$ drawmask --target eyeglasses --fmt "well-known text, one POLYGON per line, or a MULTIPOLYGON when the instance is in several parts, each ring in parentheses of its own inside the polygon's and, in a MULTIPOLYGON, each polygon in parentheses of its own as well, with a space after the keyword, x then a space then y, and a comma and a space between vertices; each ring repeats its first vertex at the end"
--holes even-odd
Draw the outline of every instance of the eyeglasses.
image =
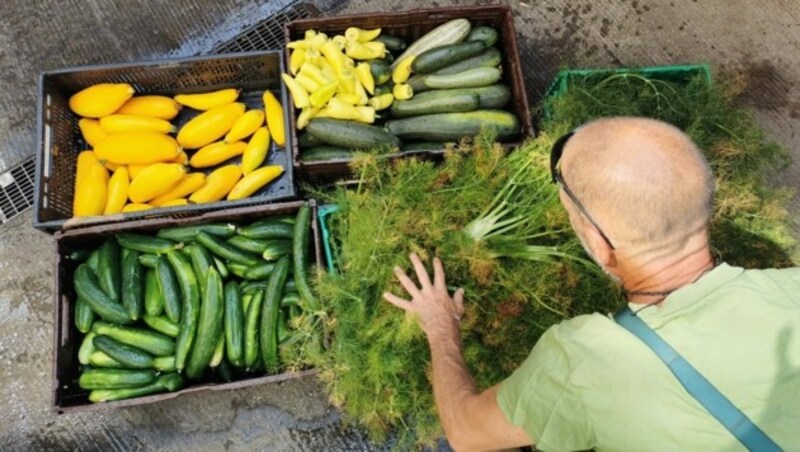
POLYGON ((558 164, 563 153, 563 150, 568 140, 574 135, 575 131, 573 130, 560 138, 555 142, 551 150, 550 163, 550 167, 552 178, 552 182, 560 184, 569 198, 592 225, 596 228, 600 235, 612 249, 615 249, 609 238, 592 218, 582 204, 578 200, 569 188, 565 182, 562 175, 558 164))

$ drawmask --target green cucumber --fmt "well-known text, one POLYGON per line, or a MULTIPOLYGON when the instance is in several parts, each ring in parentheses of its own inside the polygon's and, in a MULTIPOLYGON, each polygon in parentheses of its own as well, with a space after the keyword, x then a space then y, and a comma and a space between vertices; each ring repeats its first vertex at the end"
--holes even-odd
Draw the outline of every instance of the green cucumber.
POLYGON ((120 302, 121 284, 121 266, 120 247, 111 237, 105 241, 101 247, 99 256, 97 277, 101 288, 110 298, 116 302, 120 302))
POLYGON ((164 304, 164 310, 168 318, 172 321, 178 323, 181 319, 181 299, 179 286, 173 269, 165 256, 160 255, 157 261, 156 270, 157 277, 163 298, 164 304))
POLYGON ((232 262, 226 265, 229 272, 236 276, 240 278, 245 278, 246 271, 251 267, 244 264, 232 262))
POLYGON ((278 309, 277 330, 277 340, 278 344, 285 342, 290 336, 286 323, 286 315, 283 309, 278 309))
POLYGON ((213 369, 219 366, 222 361, 224 357, 225 347, 225 339, 224 335, 220 335, 220 336, 214 350, 214 353, 209 363, 209 367, 213 369))
POLYGON ((94 347, 99 350, 105 353, 110 357, 119 362, 127 367, 141 369, 152 367, 153 359, 152 355, 135 347, 122 343, 106 335, 96 335, 93 340, 94 347))
POLYGON ((142 350, 156 356, 167 356, 173 354, 175 350, 175 344, 173 340, 167 336, 157 332, 145 329, 112 325, 105 322, 95 322, 92 329, 96 334, 110 337, 119 342, 142 350))
POLYGON ((384 43, 386 49, 390 51, 399 51, 403 50, 407 48, 406 42, 402 39, 398 37, 384 34, 380 34, 379 36, 374 39, 374 41, 380 42, 384 43))
POLYGON ((121 233, 116 236, 117 241, 121 246, 144 253, 161 254, 168 252, 176 247, 176 243, 170 240, 141 234, 129 233, 121 233))
POLYGON ((389 146, 396 147, 400 145, 400 140, 396 137, 382 128, 375 126, 352 121, 327 118, 313 118, 307 126, 307 130, 313 135, 331 145, 347 148, 360 149, 369 149, 389 146))
POLYGON ((471 41, 453 44, 432 48, 418 55, 412 63, 411 67, 413 72, 419 74, 428 74, 435 71, 477 55, 486 50, 486 46, 483 41, 471 41))
POLYGON ((300 304, 301 299, 299 293, 295 292, 288 292, 283 294, 280 303, 281 308, 286 308, 292 306, 296 306, 300 304))
POLYGON ((78 355, 78 360, 80 364, 85 365, 90 364, 90 357, 95 351, 93 339, 95 338, 96 334, 93 332, 88 332, 84 338, 79 348, 78 355))
POLYGON ((409 46, 394 62, 391 67, 393 69, 401 62, 407 58, 418 55, 429 49, 451 44, 462 42, 468 35, 471 29, 471 25, 468 19, 460 18, 451 20, 435 28, 418 39, 409 46))
POLYGON ((156 378, 155 372, 151 370, 104 369, 91 369, 83 372, 80 376, 78 382, 80 388, 89 390, 98 389, 116 389, 136 387, 152 383, 156 378))
POLYGON ((190 378, 199 378, 209 364, 214 354, 217 343, 223 335, 224 298, 222 281, 216 269, 210 268, 205 281, 206 287, 203 292, 203 298, 198 319, 196 338, 186 365, 186 375, 190 378))
POLYGON ((216 224, 210 224, 183 226, 164 228, 157 232, 157 237, 172 240, 178 242, 189 242, 194 240, 199 232, 205 232, 213 236, 225 238, 229 237, 235 233, 236 227, 232 224, 216 224))
POLYGON ((91 328, 95 315, 87 301, 79 296, 78 296, 75 303, 74 312, 74 322, 78 330, 82 333, 87 333, 91 328))
POLYGON ((153 368, 158 372, 176 372, 175 356, 165 356, 163 357, 155 357, 153 361, 153 368))
POLYGON ((115 369, 126 368, 123 364, 107 355, 101 351, 93 351, 89 356, 89 363, 91 366, 103 368, 117 368, 115 369))
POLYGON ((275 264, 271 262, 263 262, 247 268, 243 274, 243 278, 247 280, 251 280, 256 281, 265 279, 271 274, 274 269, 275 264))
MULTIPOLYGON (((189 254, 193 271, 199 281, 204 281, 210 268, 215 268, 215 264, 210 253, 204 246, 198 245, 189 245, 190 250, 189 254)), ((202 283, 200 285, 201 292, 204 287, 202 283)))
POLYGON ((380 60, 373 60, 368 62, 370 66, 370 70, 374 80, 375 85, 381 85, 389 81, 391 77, 392 72, 389 64, 384 61, 380 60))
POLYGON ((405 139, 416 139, 438 141, 456 141, 464 137, 469 137, 477 135, 484 131, 494 131, 499 139, 509 139, 520 132, 520 122, 514 114, 499 110, 477 110, 472 112, 454 113, 445 113, 417 116, 409 118, 388 121, 385 126, 389 130, 405 139))
POLYGON ((288 275, 290 264, 289 256, 284 256, 277 261, 275 268, 270 277, 267 289, 265 290, 262 311, 260 329, 259 327, 261 353, 266 367, 267 373, 272 374, 277 373, 278 369, 278 341, 277 336, 278 316, 283 288, 288 275))
POLYGON ((242 299, 238 284, 232 281, 225 284, 224 289, 225 312, 224 313, 224 330, 225 334, 227 358, 234 366, 241 367, 244 362, 244 312, 242 299))
POLYGON ((163 316, 156 316, 144 315, 143 318, 144 323, 148 325, 152 330, 156 331, 172 338, 176 338, 179 334, 180 326, 179 324, 171 321, 167 318, 163 316))
POLYGON ((475 94, 479 96, 479 109, 499 109, 507 105, 511 98, 511 90, 506 86, 502 84, 496 84, 483 87, 458 89, 438 90, 420 93, 408 101, 401 102, 410 102, 420 98, 424 99, 429 96, 438 96, 447 97, 451 95, 464 94, 475 94))
POLYGON ((245 237, 255 239, 291 239, 293 232, 293 225, 282 221, 266 221, 262 222, 258 222, 239 230, 239 234, 245 237))
POLYGON ((216 370, 223 382, 229 382, 233 381, 233 375, 232 371, 231 364, 227 359, 222 359, 221 363, 216 370))
POLYGON ((143 313, 144 309, 143 267, 141 265, 139 259, 139 252, 125 248, 122 252, 122 304, 127 310, 131 319, 138 320, 143 313))
POLYGON ((181 376, 176 373, 168 373, 158 377, 155 382, 140 387, 123 389, 100 389, 91 391, 89 395, 89 400, 95 403, 119 400, 143 396, 166 391, 175 391, 179 389, 183 386, 183 381, 181 376))
POLYGON ((247 309, 245 318, 244 351, 244 363, 247 369, 253 368, 258 360, 259 356, 259 337, 258 332, 259 322, 263 300, 264 291, 261 290, 255 293, 247 309))
POLYGON ((272 240, 262 239, 256 239, 240 235, 236 235, 227 240, 227 242, 243 251, 260 254, 272 243, 272 240))
POLYGON ((415 142, 411 143, 405 143, 401 148, 402 153, 411 153, 424 152, 441 151, 446 148, 446 143, 440 142, 415 142))
POLYGON ((325 142, 317 138, 306 131, 301 134, 298 138, 298 146, 302 149, 323 145, 325 144, 325 142))
POLYGON ((222 278, 224 279, 228 278, 230 273, 229 273, 228 269, 225 264, 222 260, 215 256, 211 256, 214 262, 215 267, 219 273, 222 278))
POLYGON ((267 286, 267 282, 261 279, 260 277, 258 281, 251 281, 244 284, 241 288, 243 294, 254 294, 261 291, 265 290, 267 286))
POLYGON ((150 316, 158 316, 162 314, 164 310, 164 297, 157 274, 156 269, 147 269, 145 276, 145 291, 144 295, 145 311, 145 315, 150 316))
MULTIPOLYGON (((312 293, 308 283, 306 271, 308 264, 308 249, 310 240, 311 220, 312 208, 307 204, 300 207, 297 214, 294 230, 294 234, 292 242, 292 258, 294 279, 298 292, 306 303, 311 309, 317 309, 317 303, 312 293)), ((285 283, 286 278, 282 281, 285 283)))
POLYGON ((207 248, 212 253, 226 260, 247 265, 253 265, 258 262, 257 258, 248 253, 244 252, 222 240, 221 238, 213 236, 203 231, 202 231, 197 234, 196 238, 199 243, 207 248))
POLYGON ((348 159, 353 157, 353 150, 335 146, 322 145, 305 149, 301 151, 301 156, 302 160, 307 162, 320 161, 339 159, 348 159))
POLYGON ((272 261, 276 260, 282 256, 289 254, 292 250, 292 242, 288 240, 273 241, 268 247, 263 250, 262 254, 262 258, 268 261, 272 261))
POLYGON ((415 94, 432 89, 446 89, 471 88, 487 86, 494 84, 501 80, 502 76, 502 72, 500 68, 494 67, 480 67, 470 69, 457 73, 442 75, 431 74, 422 76, 419 81, 410 83, 415 94))
MULTIPOLYGON (((185 257, 178 253, 172 252, 167 254, 167 258, 175 272, 182 296, 183 316, 176 342, 176 369, 181 372, 187 365, 187 360, 196 341, 196 334, 201 307, 199 283, 191 265, 185 257)), ((215 270, 209 269, 208 274, 217 274, 215 270)))
POLYGON ((487 47, 491 47, 495 45, 499 39, 499 35, 497 31, 493 28, 486 26, 480 26, 472 29, 466 39, 467 42, 482 42, 487 47))
POLYGON ((157 254, 144 253, 139 256, 139 260, 140 264, 148 268, 155 268, 158 256, 157 254))
MULTIPOLYGON (((250 294, 242 294, 242 310, 243 314, 246 314, 249 305, 254 295, 253 293, 248 293, 250 294)), ((241 286, 238 287, 240 287, 240 291, 242 290, 241 286)))
POLYGON ((85 263, 87 264, 94 274, 96 277, 99 270, 99 259, 101 248, 98 248, 90 254, 85 263))
POLYGON ((462 72, 469 69, 484 67, 496 67, 500 65, 502 61, 501 53, 498 49, 491 47, 479 54, 456 63, 445 67, 433 72, 434 75, 448 75, 462 72))
POLYGON ((463 112, 475 110, 479 107, 480 103, 479 95, 462 91, 455 93, 450 93, 449 90, 437 90, 435 91, 423 92, 415 96, 409 100, 392 102, 391 111, 393 117, 401 118, 426 114, 440 113, 463 112))
POLYGON ((124 324, 133 323, 127 311, 118 303, 114 301, 101 289, 96 277, 87 264, 82 264, 75 270, 74 277, 74 286, 78 296, 84 299, 89 305, 92 311, 101 318, 110 322, 124 324))

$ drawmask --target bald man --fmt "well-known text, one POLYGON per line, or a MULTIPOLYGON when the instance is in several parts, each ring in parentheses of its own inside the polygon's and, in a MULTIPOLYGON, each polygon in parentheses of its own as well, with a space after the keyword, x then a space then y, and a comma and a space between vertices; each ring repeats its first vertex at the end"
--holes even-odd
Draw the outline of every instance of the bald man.
MULTIPOLYGON (((709 166, 696 146, 680 130, 659 121, 637 118, 604 118, 587 124, 557 141, 551 156, 551 169, 572 226, 589 254, 622 287, 631 310, 693 366, 756 425, 782 448, 800 450, 800 269, 746 270, 715 262, 709 247, 708 230, 712 213, 713 179, 709 166)), ((389 293, 383 296, 394 305, 417 315, 430 343, 435 401, 447 438, 456 450, 493 450, 534 444, 541 450, 744 450, 744 446, 686 391, 662 360, 642 341, 605 314, 582 315, 546 330, 522 365, 504 381, 480 393, 472 381, 461 354, 459 319, 463 312, 463 290, 448 294, 442 262, 434 258, 433 282, 418 256, 411 254, 418 284, 397 267, 395 273, 410 296, 410 301, 389 293)))

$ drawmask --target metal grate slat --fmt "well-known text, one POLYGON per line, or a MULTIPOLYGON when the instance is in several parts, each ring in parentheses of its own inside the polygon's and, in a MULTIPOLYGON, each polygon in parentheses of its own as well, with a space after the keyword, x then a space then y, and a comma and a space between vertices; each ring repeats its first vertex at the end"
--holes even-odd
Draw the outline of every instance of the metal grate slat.
POLYGON ((22 213, 33 205, 35 163, 35 159, 31 158, 0 174, 0 224, 7 222, 22 213))

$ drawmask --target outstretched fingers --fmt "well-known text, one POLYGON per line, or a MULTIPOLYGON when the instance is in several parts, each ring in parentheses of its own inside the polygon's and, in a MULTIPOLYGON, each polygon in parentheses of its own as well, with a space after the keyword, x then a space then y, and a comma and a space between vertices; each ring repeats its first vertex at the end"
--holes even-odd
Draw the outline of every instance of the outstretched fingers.
POLYGON ((434 267, 434 288, 437 290, 446 291, 445 279, 445 275, 442 262, 437 256, 433 261, 434 267))
POLYGON ((415 269, 422 290, 429 288, 431 288, 432 284, 427 270, 419 257, 416 253, 411 253, 410 258, 415 269))
POLYGON ((464 315, 464 307, 463 303, 464 295, 464 289, 459 287, 454 294, 453 299, 456 306, 457 315, 460 317, 464 315))
POLYGON ((399 267, 395 267, 394 270, 396 276, 402 285, 406 290, 412 298, 418 298, 422 295, 420 290, 405 272, 399 267))
POLYGON ((395 306, 406 311, 410 312, 414 312, 414 305, 410 302, 399 297, 386 291, 383 295, 384 299, 395 306))

